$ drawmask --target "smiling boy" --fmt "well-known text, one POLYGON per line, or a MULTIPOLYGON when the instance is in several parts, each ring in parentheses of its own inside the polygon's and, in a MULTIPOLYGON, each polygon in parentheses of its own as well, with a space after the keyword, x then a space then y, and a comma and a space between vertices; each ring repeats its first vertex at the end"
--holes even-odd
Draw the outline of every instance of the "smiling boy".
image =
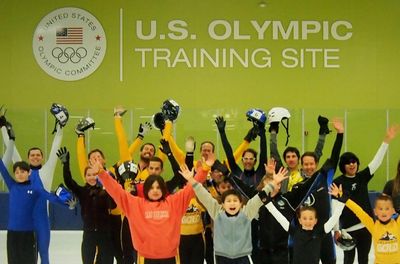
POLYGON ((250 199, 244 207, 242 198, 239 192, 235 190, 228 190, 223 193, 221 197, 222 204, 219 204, 204 187, 193 179, 193 177, 185 177, 188 181, 192 185, 197 197, 207 210, 214 221, 214 238, 213 236, 214 245, 215 259, 217 264, 222 263, 230 263, 247 264, 252 263, 250 256, 252 252, 251 223, 252 219, 258 214, 258 210, 263 204, 262 200, 267 198, 267 194, 273 191, 279 185, 281 181, 287 178, 285 175, 287 171, 282 168, 274 177, 272 181, 267 184, 259 194, 250 199))

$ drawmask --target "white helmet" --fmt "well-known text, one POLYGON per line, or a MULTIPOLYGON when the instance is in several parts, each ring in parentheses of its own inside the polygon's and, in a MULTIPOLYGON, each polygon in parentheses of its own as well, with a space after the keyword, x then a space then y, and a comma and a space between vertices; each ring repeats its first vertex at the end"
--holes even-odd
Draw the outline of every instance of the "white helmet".
POLYGON ((273 107, 268 113, 268 123, 275 122, 280 122, 285 119, 289 119, 291 116, 289 112, 286 108, 280 107, 273 107))

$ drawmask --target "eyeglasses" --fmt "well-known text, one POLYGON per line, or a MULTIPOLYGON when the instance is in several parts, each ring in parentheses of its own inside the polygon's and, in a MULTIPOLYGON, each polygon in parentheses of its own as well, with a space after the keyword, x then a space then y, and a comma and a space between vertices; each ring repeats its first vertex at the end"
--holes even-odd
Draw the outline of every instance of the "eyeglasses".
POLYGON ((245 161, 253 161, 256 159, 253 157, 251 158, 247 157, 243 157, 242 160, 245 161))

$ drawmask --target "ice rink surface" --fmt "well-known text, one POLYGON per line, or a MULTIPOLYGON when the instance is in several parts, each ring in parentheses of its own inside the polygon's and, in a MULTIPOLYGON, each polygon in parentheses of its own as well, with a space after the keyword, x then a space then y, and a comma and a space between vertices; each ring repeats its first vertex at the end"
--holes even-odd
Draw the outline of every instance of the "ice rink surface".
MULTIPOLYGON (((81 256, 80 249, 82 238, 82 231, 51 231, 50 256, 50 262, 53 264, 77 264, 81 263, 81 256)), ((4 231, 0 231, 0 263, 7 263, 6 248, 6 231, 2 230, 4 231)), ((337 248, 337 264, 343 263, 343 255, 342 250, 337 248)), ((374 264, 373 253, 371 249, 370 255, 370 259, 369 263, 374 264)), ((356 260, 355 263, 359 263, 356 260)))

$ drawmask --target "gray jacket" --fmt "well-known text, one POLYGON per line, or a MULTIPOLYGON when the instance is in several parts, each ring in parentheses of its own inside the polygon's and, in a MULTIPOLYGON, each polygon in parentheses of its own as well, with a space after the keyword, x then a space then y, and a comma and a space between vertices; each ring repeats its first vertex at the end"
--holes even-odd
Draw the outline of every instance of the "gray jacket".
MULTIPOLYGON (((207 210, 210 216, 214 221, 214 231, 213 238, 215 255, 221 256, 233 259, 245 256, 250 255, 252 251, 251 226, 251 222, 258 214, 259 209, 263 204, 258 194, 256 195, 248 201, 246 205, 241 209, 237 215, 228 217, 226 213, 222 207, 201 184, 195 183, 193 187, 197 197, 207 210)), ((275 188, 270 184, 265 186, 263 190, 267 193, 271 192, 275 188)))

